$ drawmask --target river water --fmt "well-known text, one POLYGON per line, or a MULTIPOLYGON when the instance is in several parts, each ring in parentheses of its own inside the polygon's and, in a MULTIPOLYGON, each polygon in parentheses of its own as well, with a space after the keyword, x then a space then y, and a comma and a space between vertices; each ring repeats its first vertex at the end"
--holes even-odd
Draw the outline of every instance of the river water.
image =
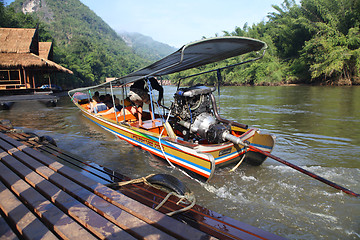
MULTIPOLYGON (((230 168, 219 169, 210 183, 205 184, 194 181, 148 153, 114 137, 82 116, 79 110, 70 101, 66 96, 61 98, 56 108, 47 108, 42 103, 32 102, 15 104, 10 111, 0 111, 0 119, 9 119, 15 127, 34 132, 40 135, 50 135, 55 139, 59 147, 81 156, 88 161, 110 168, 130 177, 135 178, 153 173, 167 173, 178 177, 195 193, 198 204, 233 218, 289 239, 360 239, 360 199, 346 194, 271 159, 267 159, 261 166, 256 167, 243 164, 235 172, 229 173, 230 168)), ((253 126, 276 136, 276 145, 273 154, 360 194, 360 87, 282 86, 284 87, 222 87, 220 97, 216 96, 222 117, 253 126)), ((173 86, 165 86, 165 101, 170 102, 175 89, 173 86)))

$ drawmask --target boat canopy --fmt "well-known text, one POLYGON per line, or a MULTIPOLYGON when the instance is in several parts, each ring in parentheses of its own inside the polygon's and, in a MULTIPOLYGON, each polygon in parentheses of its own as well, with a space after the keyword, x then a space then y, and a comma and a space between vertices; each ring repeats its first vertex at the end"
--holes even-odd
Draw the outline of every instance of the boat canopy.
POLYGON ((216 62, 251 52, 255 51, 264 50, 267 48, 266 42, 254 39, 242 37, 216 37, 193 42, 185 45, 172 54, 146 67, 127 75, 99 85, 87 88, 94 88, 112 84, 114 86, 120 86, 134 82, 147 77, 156 77, 170 74, 216 62))

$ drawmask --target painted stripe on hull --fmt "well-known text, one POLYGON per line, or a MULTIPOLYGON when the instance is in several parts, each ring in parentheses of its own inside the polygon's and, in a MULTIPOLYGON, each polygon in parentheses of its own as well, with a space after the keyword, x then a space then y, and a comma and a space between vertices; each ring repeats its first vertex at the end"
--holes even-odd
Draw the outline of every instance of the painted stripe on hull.
MULTIPOLYGON (((232 160, 243 155, 245 152, 245 148, 241 148, 241 151, 236 151, 226 155, 216 158, 215 157, 215 161, 216 165, 218 165, 232 160)), ((272 148, 272 147, 267 146, 258 144, 254 144, 252 143, 249 145, 254 146, 260 149, 261 149, 266 152, 271 152, 272 148)))
MULTIPOLYGON (((111 123, 98 118, 93 117, 92 115, 86 114, 85 116, 90 120, 101 127, 108 131, 109 131, 114 134, 119 134, 122 136, 126 137, 126 136, 103 125, 104 124, 110 125, 115 129, 118 130, 131 134, 135 134, 144 137, 148 138, 155 142, 158 142, 158 137, 154 137, 145 133, 143 133, 136 131, 131 130, 125 127, 122 127, 116 124, 111 123), (100 122, 104 123, 102 124, 98 122, 100 122)), ((182 147, 181 145, 172 144, 168 141, 161 140, 162 144, 167 146, 167 147, 180 152, 184 152, 189 150, 190 149, 186 147, 182 147)), ((186 154, 208 162, 210 162, 210 161, 207 157, 203 157, 197 154, 193 154, 189 152, 186 152, 186 154)), ((199 152, 203 153, 205 152, 201 151, 199 152)), ((195 150, 198 152, 198 149, 195 150)))
POLYGON ((264 145, 257 144, 251 143, 250 145, 263 150, 263 151, 270 152, 271 151, 273 147, 268 146, 264 145))
POLYGON ((236 151, 227 155, 222 156, 218 158, 215 158, 216 165, 221 164, 225 162, 230 161, 242 155, 245 151, 244 147, 243 150, 242 148, 240 152, 236 151))
MULTIPOLYGON (((209 177, 211 172, 210 169, 208 169, 199 165, 195 165, 194 163, 178 157, 174 155, 167 152, 165 152, 166 155, 171 162, 181 166, 185 168, 195 172, 203 176, 208 178, 209 177)), ((139 146, 155 155, 160 156, 158 157, 164 158, 162 151, 150 146, 137 141, 130 138, 124 137, 120 134, 116 134, 119 138, 125 140, 134 145, 135 145, 139 146)))
MULTIPOLYGON (((105 130, 110 132, 122 139, 134 145, 139 146, 155 155, 160 156, 158 157, 164 158, 161 150, 155 148, 122 134, 118 131, 124 131, 130 134, 139 135, 143 135, 151 139, 152 137, 148 135, 144 134, 140 134, 134 131, 130 131, 126 128, 122 129, 124 127, 111 126, 117 130, 117 131, 103 125, 104 124, 110 125, 110 123, 101 120, 93 117, 91 115, 85 114, 88 119, 96 124, 105 130), (102 122, 103 124, 99 123, 102 122)), ((177 157, 176 155, 166 152, 166 155, 170 161, 182 167, 190 170, 204 177, 209 178, 211 174, 211 170, 189 161, 183 158, 177 157)), ((164 141, 161 141, 163 147, 171 148, 182 153, 185 153, 178 148, 173 145, 168 145, 168 142, 164 141)), ((210 159, 201 158, 199 159, 204 160, 210 162, 210 159)), ((199 158, 198 156, 193 155, 191 156, 199 158)), ((150 140, 157 143, 159 141, 150 140)))

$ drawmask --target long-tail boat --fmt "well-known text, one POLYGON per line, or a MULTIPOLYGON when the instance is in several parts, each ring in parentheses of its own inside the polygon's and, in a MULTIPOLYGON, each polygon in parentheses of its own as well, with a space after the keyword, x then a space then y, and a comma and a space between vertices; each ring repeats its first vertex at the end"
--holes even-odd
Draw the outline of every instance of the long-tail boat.
MULTIPOLYGON (((257 60, 263 57, 267 47, 266 43, 255 39, 239 37, 217 37, 194 42, 185 45, 172 54, 148 66, 130 74, 96 86, 76 89, 69 91, 70 98, 86 117, 104 129, 114 134, 118 137, 155 155, 166 160, 170 165, 176 166, 201 179, 207 181, 211 179, 216 169, 222 166, 238 163, 237 166, 244 161, 254 165, 261 165, 267 157, 264 153, 270 153, 274 147, 275 137, 270 134, 262 134, 259 129, 240 123, 222 118, 219 114, 213 93, 217 88, 200 85, 185 87, 180 87, 180 80, 171 106, 166 107, 151 100, 150 107, 156 111, 143 112, 140 123, 136 112, 130 110, 131 106, 124 106, 121 110, 106 114, 107 109, 100 113, 91 113, 91 97, 95 92, 108 93, 112 96, 113 106, 115 103, 114 92, 121 93, 122 103, 127 98, 130 84, 140 80, 145 80, 149 86, 151 77, 160 77, 228 59, 244 54, 262 51, 262 55, 230 65, 201 73, 216 72, 220 82, 221 78, 221 70, 257 60), (262 151, 253 151, 258 148, 262 151)), ((154 97, 152 91, 149 91, 150 99, 154 97)))

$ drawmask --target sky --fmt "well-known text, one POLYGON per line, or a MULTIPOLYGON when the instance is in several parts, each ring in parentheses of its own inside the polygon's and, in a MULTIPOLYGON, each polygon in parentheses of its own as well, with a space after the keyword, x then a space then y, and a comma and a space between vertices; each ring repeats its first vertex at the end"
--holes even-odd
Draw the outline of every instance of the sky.
POLYGON ((98 15, 116 31, 137 32, 151 37, 155 40, 178 48, 187 43, 199 40, 203 37, 214 37, 217 33, 220 37, 226 31, 230 32, 234 31, 236 26, 243 27, 246 22, 251 26, 252 24, 267 20, 266 16, 270 12, 274 12, 272 5, 280 5, 284 0, 174 0, 89 0, 80 0, 98 15))
MULTIPOLYGON (((204 36, 208 38, 217 35, 222 36, 224 31, 233 32, 237 26, 242 28, 246 22, 250 25, 263 21, 267 21, 266 15, 270 12, 275 12, 271 5, 280 5, 284 0, 174 0, 79 0, 91 9, 116 31, 137 32, 151 37, 155 40, 169 45, 178 48, 187 43, 199 40, 204 36)), ((13 0, 5 0, 7 4, 13 0)), ((299 4, 300 0, 295 1, 299 4)))

